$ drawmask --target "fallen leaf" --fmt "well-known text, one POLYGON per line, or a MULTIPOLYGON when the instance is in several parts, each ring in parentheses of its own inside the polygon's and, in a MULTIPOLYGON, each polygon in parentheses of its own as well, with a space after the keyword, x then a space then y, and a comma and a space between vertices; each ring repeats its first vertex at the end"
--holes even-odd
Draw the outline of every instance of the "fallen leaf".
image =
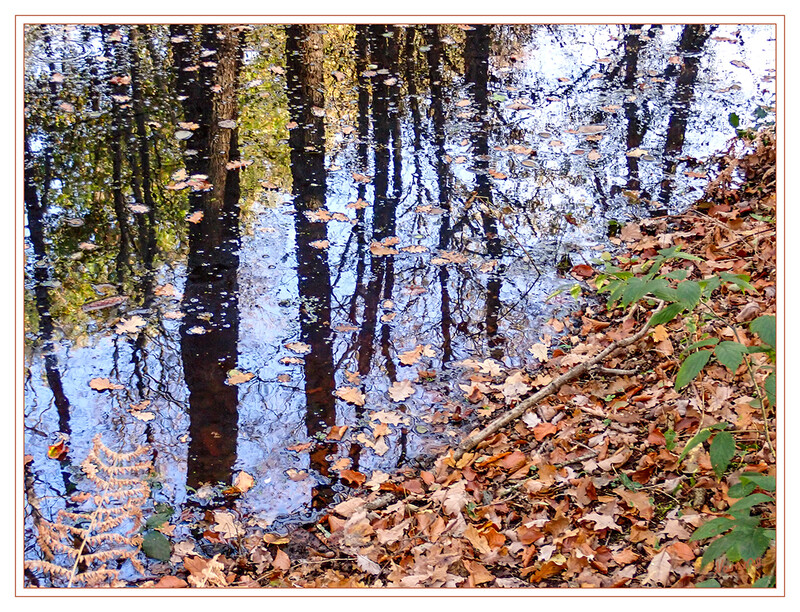
POLYGON ((347 402, 358 406, 362 406, 365 404, 366 396, 358 388, 345 386, 336 389, 336 395, 347 402))
POLYGON ((401 402, 414 395, 416 390, 411 381, 409 380, 404 380, 402 381, 395 381, 392 386, 388 391, 389 397, 395 402, 401 402))
POLYGON ((301 342, 291 342, 283 345, 294 353, 301 354, 306 354, 310 353, 312 349, 311 345, 301 342))
POLYGON ((647 569, 647 574, 642 584, 659 584, 665 587, 668 583, 669 575, 671 571, 670 556, 666 549, 654 556, 647 569))
POLYGON ((414 349, 402 353, 398 356, 401 363, 405 365, 414 365, 422 356, 435 357, 435 352, 431 349, 431 345, 427 344, 425 345, 419 345, 414 349))
POLYGON ((518 371, 506 378, 505 382, 501 385, 495 385, 495 387, 501 391, 506 399, 514 398, 530 390, 530 385, 526 382, 527 378, 522 371, 518 371))
POLYGON ((94 378, 89 381, 89 387, 97 391, 111 390, 118 389, 123 389, 125 386, 114 383, 111 383, 108 378, 94 378))
POLYGON ((186 217, 186 221, 190 223, 197 224, 203 219, 204 215, 204 211, 196 211, 186 217))
POLYGON ((253 476, 248 473, 244 471, 240 471, 237 475, 232 485, 239 490, 243 494, 245 493, 253 487, 255 483, 253 476))
POLYGON ((81 308, 83 312, 89 312, 112 307, 124 303, 129 299, 128 296, 120 295, 113 296, 104 298, 83 304, 81 308))
POLYGON ((372 242, 370 246, 370 251, 373 255, 378 256, 395 255, 400 252, 396 249, 388 247, 378 242, 372 242))
POLYGON ((138 315, 135 315, 129 319, 122 319, 115 327, 115 333, 118 334, 133 333, 138 331, 146 325, 145 319, 138 315))
POLYGON ((254 378, 254 374, 247 372, 242 372, 236 369, 230 369, 227 374, 227 378, 224 384, 231 385, 237 385, 248 381, 254 378))
POLYGON ((57 460, 61 460, 65 458, 69 449, 66 445, 65 440, 61 439, 58 443, 49 446, 47 452, 48 458, 57 460))

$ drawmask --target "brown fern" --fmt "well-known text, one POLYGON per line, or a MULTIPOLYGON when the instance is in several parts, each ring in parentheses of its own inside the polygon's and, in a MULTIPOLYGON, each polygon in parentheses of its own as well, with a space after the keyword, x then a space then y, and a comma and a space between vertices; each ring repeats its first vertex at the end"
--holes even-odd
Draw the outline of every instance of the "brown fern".
POLYGON ((152 462, 142 459, 150 450, 142 445, 129 453, 118 453, 104 446, 99 435, 93 439, 93 447, 81 465, 83 471, 94 486, 95 493, 81 492, 72 497, 74 501, 89 505, 89 509, 81 511, 58 510, 55 522, 42 519, 38 523, 38 542, 46 560, 25 560, 24 569, 43 572, 48 575, 55 586, 119 586, 119 570, 113 567, 128 559, 139 573, 144 573, 144 569, 137 557, 141 549, 142 538, 137 532, 143 523, 142 510, 150 495, 150 487, 144 479, 152 467, 152 462))

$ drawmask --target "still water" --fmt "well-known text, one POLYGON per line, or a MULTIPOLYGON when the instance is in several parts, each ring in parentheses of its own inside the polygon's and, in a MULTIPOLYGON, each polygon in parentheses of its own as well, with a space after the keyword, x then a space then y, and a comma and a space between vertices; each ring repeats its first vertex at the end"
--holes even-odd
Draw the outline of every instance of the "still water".
POLYGON ((487 360, 505 372, 536 368, 546 352, 570 341, 559 323, 579 306, 570 267, 590 262, 619 244, 614 231, 625 221, 681 211, 703 193, 705 162, 734 136, 731 113, 747 128, 775 119, 775 34, 773 26, 592 25, 68 26, 40 25, 25 32, 25 428, 28 498, 36 500, 45 518, 52 517, 84 483, 79 465, 98 432, 110 448, 150 445, 155 466, 155 497, 174 507, 228 505, 263 527, 305 520, 350 489, 342 470, 361 473, 376 487, 383 475, 455 443, 484 405, 469 403, 461 387, 487 360), (235 501, 220 494, 243 471, 255 478, 254 488, 235 501), (48 458, 48 447, 64 439, 66 450, 59 459, 48 458))

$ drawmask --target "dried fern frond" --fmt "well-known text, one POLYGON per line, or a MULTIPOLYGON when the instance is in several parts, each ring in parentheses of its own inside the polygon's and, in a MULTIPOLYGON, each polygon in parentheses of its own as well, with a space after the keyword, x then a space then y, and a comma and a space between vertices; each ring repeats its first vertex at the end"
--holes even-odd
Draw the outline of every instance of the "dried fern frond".
POLYGON ((93 441, 93 447, 81 465, 83 471, 96 490, 94 494, 77 496, 89 509, 79 511, 59 510, 55 521, 39 520, 38 539, 41 548, 51 553, 47 560, 25 560, 24 568, 48 575, 55 586, 119 586, 119 566, 128 559, 136 570, 143 574, 144 568, 136 556, 140 553, 142 537, 134 534, 143 523, 143 507, 150 497, 150 488, 146 481, 152 462, 139 460, 150 450, 143 445, 128 453, 119 453, 104 446, 98 434, 93 441))

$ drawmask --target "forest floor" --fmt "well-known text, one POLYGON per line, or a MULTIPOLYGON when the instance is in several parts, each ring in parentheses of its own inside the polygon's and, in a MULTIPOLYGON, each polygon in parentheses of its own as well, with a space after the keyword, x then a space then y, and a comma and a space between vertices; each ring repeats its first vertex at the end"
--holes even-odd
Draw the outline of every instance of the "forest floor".
MULTIPOLYGON (((619 587, 768 586, 775 572, 775 502, 762 476, 776 476, 776 410, 769 376, 775 355, 732 346, 762 347, 769 333, 750 323, 765 315, 776 315, 776 160, 774 132, 763 132, 745 147, 740 139, 707 170, 712 177, 703 200, 681 215, 643 220, 620 229, 613 265, 641 277, 660 251, 680 247, 658 272, 670 282, 723 278, 722 284, 672 320, 645 328, 659 301, 634 298, 627 307, 606 308, 604 293, 567 319, 549 324, 565 331, 549 360, 536 372, 501 373, 476 362, 472 382, 460 402, 481 409, 476 431, 612 344, 643 332, 638 340, 564 385, 472 448, 456 448, 430 461, 426 469, 406 467, 382 482, 352 473, 353 493, 314 524, 280 536, 266 530, 225 525, 209 510, 194 525, 209 538, 201 547, 173 548, 172 563, 162 565, 164 575, 138 585, 161 587, 619 587), (723 516, 730 521, 703 538, 691 536, 701 525, 723 516), (739 536, 718 536, 738 521, 743 525, 739 536), (734 359, 716 346, 733 347, 734 359), (743 471, 752 474, 751 483, 740 478, 743 471), (743 496, 746 502, 730 509, 743 496)), ((578 266, 572 272, 589 293, 610 278, 602 265, 578 266)))

